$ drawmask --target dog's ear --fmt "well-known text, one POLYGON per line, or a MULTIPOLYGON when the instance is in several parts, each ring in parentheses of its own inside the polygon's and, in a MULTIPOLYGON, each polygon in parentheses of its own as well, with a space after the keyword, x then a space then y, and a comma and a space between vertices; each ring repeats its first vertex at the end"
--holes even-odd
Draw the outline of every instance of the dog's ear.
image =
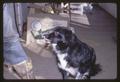
POLYGON ((73 34, 71 30, 66 30, 64 34, 65 34, 65 39, 69 42, 72 40, 73 34))

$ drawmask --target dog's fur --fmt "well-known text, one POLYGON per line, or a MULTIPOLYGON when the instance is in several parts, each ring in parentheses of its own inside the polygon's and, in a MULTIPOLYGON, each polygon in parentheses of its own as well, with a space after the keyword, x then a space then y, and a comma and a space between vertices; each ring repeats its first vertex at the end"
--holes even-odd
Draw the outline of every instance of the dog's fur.
POLYGON ((100 65, 95 63, 96 61, 96 57, 94 49, 81 41, 80 41, 74 33, 72 33, 72 31, 67 29, 64 27, 56 27, 51 33, 44 35, 51 43, 53 48, 54 53, 55 52, 57 60, 58 67, 61 73, 62 73, 63 79, 67 79, 70 74, 72 76, 76 78, 74 79, 90 79, 90 76, 92 76, 96 74, 100 71, 100 65))

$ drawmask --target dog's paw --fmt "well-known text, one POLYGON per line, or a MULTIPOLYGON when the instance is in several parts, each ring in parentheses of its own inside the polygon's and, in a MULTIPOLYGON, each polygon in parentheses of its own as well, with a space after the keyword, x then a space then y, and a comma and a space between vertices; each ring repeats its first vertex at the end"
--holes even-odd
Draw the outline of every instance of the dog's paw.
POLYGON ((77 80, 83 79, 82 78, 82 74, 78 73, 77 74, 75 78, 77 80))
POLYGON ((90 77, 88 72, 84 73, 81 79, 89 79, 90 77))
POLYGON ((88 76, 87 75, 83 75, 81 79, 84 80, 84 79, 88 79, 88 76))

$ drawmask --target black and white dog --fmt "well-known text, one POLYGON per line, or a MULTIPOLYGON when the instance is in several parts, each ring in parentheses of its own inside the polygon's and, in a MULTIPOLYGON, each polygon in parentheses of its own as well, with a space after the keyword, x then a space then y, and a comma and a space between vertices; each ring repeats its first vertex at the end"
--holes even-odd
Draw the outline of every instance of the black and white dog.
POLYGON ((67 29, 64 27, 56 27, 51 33, 47 34, 44 35, 46 39, 47 38, 49 40, 52 45, 53 51, 55 52, 57 60, 57 64, 60 71, 62 73, 63 79, 67 79, 69 75, 73 76, 76 79, 90 79, 90 76, 92 76, 96 74, 100 71, 100 67, 99 64, 94 63, 96 62, 96 57, 94 49, 86 44, 80 41, 72 31, 67 29))

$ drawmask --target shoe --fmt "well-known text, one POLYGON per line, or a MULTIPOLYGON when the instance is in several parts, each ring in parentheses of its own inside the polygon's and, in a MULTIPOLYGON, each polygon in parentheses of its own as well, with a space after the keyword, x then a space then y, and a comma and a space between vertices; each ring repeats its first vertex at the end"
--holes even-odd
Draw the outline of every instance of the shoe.
POLYGON ((4 65, 16 78, 21 79, 35 79, 35 77, 33 73, 33 71, 32 62, 30 58, 29 59, 22 62, 14 65, 4 64, 4 65))

